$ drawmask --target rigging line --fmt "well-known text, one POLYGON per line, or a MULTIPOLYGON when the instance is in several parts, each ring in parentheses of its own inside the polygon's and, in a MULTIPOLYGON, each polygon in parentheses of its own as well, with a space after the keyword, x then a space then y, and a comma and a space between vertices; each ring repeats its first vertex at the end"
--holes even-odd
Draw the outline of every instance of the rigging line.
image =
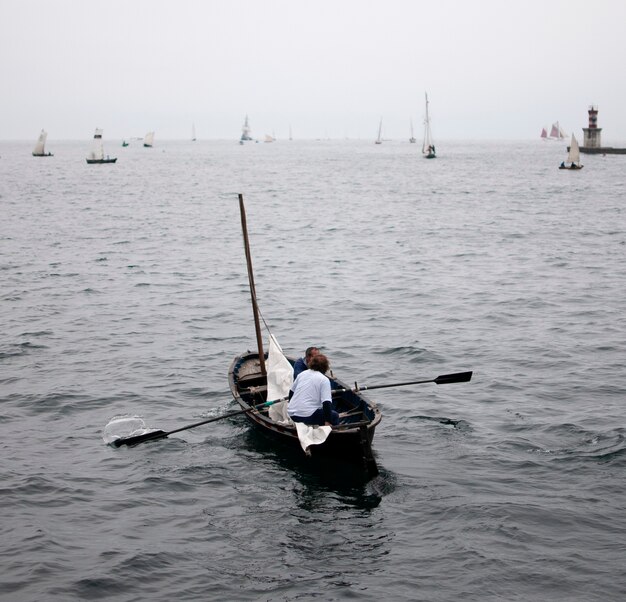
POLYGON ((255 293, 255 302, 257 307, 257 311, 264 325, 268 332, 272 338, 274 336, 260 309, 258 305, 258 302, 255 293))

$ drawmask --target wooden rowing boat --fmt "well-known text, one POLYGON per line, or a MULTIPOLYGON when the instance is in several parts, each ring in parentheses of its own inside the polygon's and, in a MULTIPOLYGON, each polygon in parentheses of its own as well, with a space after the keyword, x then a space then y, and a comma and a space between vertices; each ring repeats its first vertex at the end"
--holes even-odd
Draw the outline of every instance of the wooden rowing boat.
MULTIPOLYGON (((352 389, 331 374, 330 378, 333 395, 333 404, 340 415, 340 424, 333 426, 330 434, 324 443, 309 447, 312 456, 332 456, 346 460, 362 462, 369 471, 375 471, 375 463, 371 448, 376 426, 380 423, 382 416, 379 408, 359 391, 352 389)), ((297 432, 294 423, 282 424, 270 418, 268 407, 255 408, 267 401, 267 377, 263 372, 258 353, 248 351, 234 359, 229 370, 229 385, 233 396, 253 426, 274 440, 301 450, 297 432)), ((293 358, 288 358, 293 366, 293 358)))
MULTIPOLYGON (((229 383, 232 395, 250 422, 266 435, 293 446, 300 446, 296 427, 290 422, 283 424, 271 418, 269 410, 258 406, 267 402, 274 402, 274 399, 267 399, 267 376, 266 363, 268 356, 263 349, 259 311, 254 280, 243 197, 240 193, 239 200, 244 245, 256 336, 257 352, 247 352, 235 357, 229 369, 229 383)), ((352 390, 331 375, 331 389, 337 390, 333 395, 333 404, 341 416, 341 423, 333 427, 329 435, 323 443, 310 446, 306 454, 313 455, 335 455, 342 458, 360 458, 369 472, 375 474, 377 470, 371 447, 375 429, 382 417, 379 409, 356 390, 352 390)), ((293 367, 294 362, 292 358, 286 358, 293 367)))

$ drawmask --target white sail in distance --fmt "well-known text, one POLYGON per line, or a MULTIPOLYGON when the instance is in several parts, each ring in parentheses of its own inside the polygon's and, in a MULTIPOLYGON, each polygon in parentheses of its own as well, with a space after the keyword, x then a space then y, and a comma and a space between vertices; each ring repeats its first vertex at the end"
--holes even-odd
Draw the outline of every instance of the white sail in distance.
POLYGON ((94 160, 100 160, 104 159, 104 153, 102 137, 104 130, 96 128, 94 135, 93 147, 87 159, 94 160))
POLYGON ((47 137, 47 132, 43 129, 42 129, 35 146, 32 153, 34 155, 45 155, 45 144, 47 137))

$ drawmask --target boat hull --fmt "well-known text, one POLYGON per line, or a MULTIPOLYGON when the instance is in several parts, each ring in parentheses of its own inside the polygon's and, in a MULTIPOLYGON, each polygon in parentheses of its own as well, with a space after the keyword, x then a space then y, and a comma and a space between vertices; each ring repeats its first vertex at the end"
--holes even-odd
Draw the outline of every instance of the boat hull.
MULTIPOLYGON (((382 416, 378 407, 359 392, 350 391, 348 386, 331 376, 331 389, 348 389, 348 391, 333 396, 334 405, 341 414, 350 414, 342 419, 344 423, 332 427, 332 431, 324 443, 310 447, 311 456, 334 457, 361 463, 369 470, 375 467, 371 447, 376 427, 380 423, 382 416)), ((234 359, 229 370, 229 384, 233 397, 243 410, 248 410, 245 415, 249 422, 258 430, 275 441, 294 449, 302 451, 295 427, 277 423, 270 418, 266 409, 252 409, 267 400, 266 378, 261 372, 258 353, 248 352, 234 359)), ((288 359, 293 365, 293 358, 288 359)))
POLYGON ((100 164, 115 163, 117 160, 117 158, 113 158, 111 159, 86 159, 87 164, 100 164))

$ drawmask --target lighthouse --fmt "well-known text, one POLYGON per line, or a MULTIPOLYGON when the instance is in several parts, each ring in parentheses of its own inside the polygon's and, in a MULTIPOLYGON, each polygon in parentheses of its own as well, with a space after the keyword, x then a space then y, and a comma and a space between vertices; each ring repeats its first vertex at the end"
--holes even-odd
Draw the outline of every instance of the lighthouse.
POLYGON ((588 110, 589 120, 587 128, 583 128, 584 138, 583 146, 590 149, 601 148, 601 134, 602 128, 598 128, 597 123, 597 119, 598 111, 597 106, 591 105, 588 110))
POLYGON ((584 135, 583 144, 580 148, 580 153, 597 154, 626 154, 626 148, 603 147, 601 143, 601 135, 602 129, 597 126, 598 107, 592 104, 588 109, 588 127, 583 129, 584 135))

